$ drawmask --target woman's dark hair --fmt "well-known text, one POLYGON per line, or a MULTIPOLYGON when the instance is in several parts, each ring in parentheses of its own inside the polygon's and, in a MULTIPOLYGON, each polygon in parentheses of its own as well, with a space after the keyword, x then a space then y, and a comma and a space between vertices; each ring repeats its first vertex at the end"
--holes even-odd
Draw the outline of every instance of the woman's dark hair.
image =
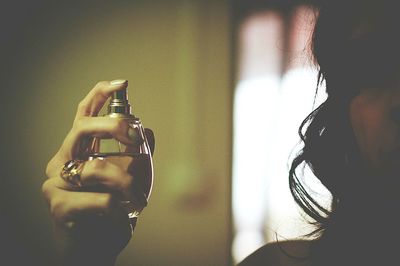
POLYGON ((315 62, 319 68, 317 91, 324 81, 328 98, 304 119, 299 128, 299 134, 304 146, 292 161, 289 173, 289 183, 291 192, 296 202, 307 215, 312 218, 312 223, 317 227, 310 235, 323 235, 326 229, 343 220, 355 200, 354 193, 363 183, 369 181, 362 178, 361 156, 359 155, 349 117, 349 108, 351 100, 363 89, 374 88, 381 88, 396 82, 396 75, 400 69, 400 40, 396 37, 400 20, 393 2, 388 1, 356 0, 341 1, 337 0, 330 0, 320 4, 312 38, 312 50, 315 62), (332 196, 331 206, 324 206, 313 197, 299 170, 303 167, 309 167, 313 173, 329 191, 332 196))

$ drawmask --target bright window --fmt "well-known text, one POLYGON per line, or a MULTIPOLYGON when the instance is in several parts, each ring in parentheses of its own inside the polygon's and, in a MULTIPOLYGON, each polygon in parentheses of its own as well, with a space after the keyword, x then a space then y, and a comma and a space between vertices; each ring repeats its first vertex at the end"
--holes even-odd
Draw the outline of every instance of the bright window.
MULTIPOLYGON (((239 28, 238 61, 238 78, 234 98, 234 136, 233 159, 233 216, 235 233, 232 250, 235 262, 239 261, 264 244, 279 239, 297 238, 310 231, 310 227, 302 217, 289 191, 288 176, 289 159, 299 141, 298 128, 301 122, 326 96, 320 92, 314 106, 314 98, 317 81, 316 69, 311 66, 309 44, 314 17, 313 11, 306 7, 298 7, 290 13, 290 20, 285 20, 281 12, 271 10, 255 12, 242 21, 239 28)), ((327 193, 319 182, 313 182, 313 189, 320 192, 323 198, 327 193)))

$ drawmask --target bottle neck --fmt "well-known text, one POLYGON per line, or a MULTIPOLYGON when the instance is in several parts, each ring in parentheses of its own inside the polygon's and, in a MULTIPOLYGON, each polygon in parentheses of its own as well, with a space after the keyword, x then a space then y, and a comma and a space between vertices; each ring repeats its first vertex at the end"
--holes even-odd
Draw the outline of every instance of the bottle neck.
POLYGON ((110 115, 115 113, 118 114, 122 114, 130 116, 131 114, 131 108, 129 104, 110 104, 108 107, 108 112, 106 112, 110 115))
POLYGON ((131 107, 128 101, 127 100, 117 99, 112 99, 109 104, 108 106, 108 110, 107 115, 111 116, 134 117, 134 116, 131 111, 131 107))

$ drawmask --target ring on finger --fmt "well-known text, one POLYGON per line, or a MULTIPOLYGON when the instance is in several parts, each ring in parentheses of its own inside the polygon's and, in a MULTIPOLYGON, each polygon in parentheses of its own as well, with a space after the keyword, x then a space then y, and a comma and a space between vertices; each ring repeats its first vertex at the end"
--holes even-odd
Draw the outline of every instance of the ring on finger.
POLYGON ((62 179, 71 184, 74 186, 79 187, 81 186, 81 175, 85 161, 81 160, 73 159, 75 160, 70 160, 65 163, 62 168, 60 175, 62 179))

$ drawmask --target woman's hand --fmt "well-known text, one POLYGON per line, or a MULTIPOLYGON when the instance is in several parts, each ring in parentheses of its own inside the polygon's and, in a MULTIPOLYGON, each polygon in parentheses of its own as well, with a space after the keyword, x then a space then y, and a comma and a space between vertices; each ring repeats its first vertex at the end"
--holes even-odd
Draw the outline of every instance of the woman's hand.
MULTIPOLYGON (((81 186, 77 186, 66 181, 60 177, 61 168, 68 160, 87 158, 87 145, 92 137, 112 137, 127 145, 132 144, 128 131, 129 125, 125 120, 106 117, 97 117, 99 111, 113 92, 127 87, 127 81, 121 80, 111 82, 105 81, 99 82, 79 104, 73 125, 59 150, 47 165, 46 174, 48 178, 43 184, 42 189, 45 198, 48 203, 53 220, 56 239, 64 265, 112 265, 120 251, 126 246, 130 239, 134 225, 129 221, 126 211, 120 204, 122 198, 135 192, 139 195, 133 195, 128 199, 140 206, 145 207, 147 200, 144 193, 140 193, 135 186, 134 174, 110 161, 97 159, 86 161, 80 174, 81 186)), ((154 137, 151 130, 145 129, 151 151, 154 151, 154 137)))

